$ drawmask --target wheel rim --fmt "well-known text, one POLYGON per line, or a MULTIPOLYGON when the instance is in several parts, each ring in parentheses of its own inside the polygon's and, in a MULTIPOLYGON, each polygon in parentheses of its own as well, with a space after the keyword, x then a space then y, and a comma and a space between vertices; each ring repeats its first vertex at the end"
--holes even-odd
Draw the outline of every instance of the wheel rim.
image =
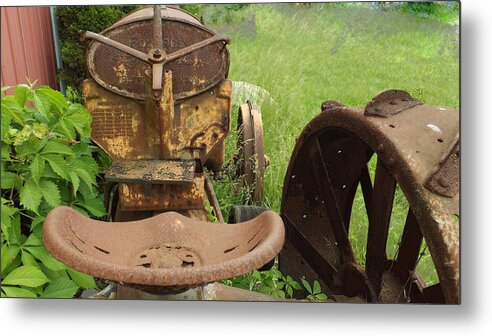
POLYGON ((241 187, 247 189, 253 202, 261 203, 264 196, 264 181, 265 157, 263 139, 263 129, 260 109, 249 101, 247 103, 240 106, 238 114, 238 156, 237 175, 242 177, 241 187))
MULTIPOLYGON (((422 190, 422 183, 416 183, 415 175, 407 173, 412 167, 402 158, 387 152, 396 152, 401 138, 388 139, 387 135, 380 131, 387 122, 386 127, 392 127, 390 120, 364 116, 361 110, 350 110, 339 104, 333 104, 307 126, 299 138, 289 165, 284 184, 281 213, 287 228, 287 238, 333 292, 351 296, 364 296, 368 301, 401 302, 455 303, 459 301, 459 274, 456 267, 447 267, 447 260, 459 261, 455 254, 456 246, 445 234, 460 234, 453 231, 436 234, 437 223, 428 219, 435 200, 441 202, 441 198, 422 190), (355 194, 360 184, 369 221, 365 268, 357 263, 349 237, 350 221, 355 194), (393 261, 387 257, 386 246, 395 190, 398 184, 401 188, 410 205, 398 250, 393 261), (429 250, 441 283, 426 287, 419 275, 414 270, 421 256, 420 249, 423 239, 429 244, 429 250), (374 183, 371 179, 367 163, 376 152, 378 158, 374 183)), ((446 205, 453 203, 445 199, 441 203, 446 205)), ((280 259, 280 266, 290 262, 280 259)), ((416 111, 423 114, 429 111, 416 111)), ((456 225, 448 225, 454 229, 456 225)))

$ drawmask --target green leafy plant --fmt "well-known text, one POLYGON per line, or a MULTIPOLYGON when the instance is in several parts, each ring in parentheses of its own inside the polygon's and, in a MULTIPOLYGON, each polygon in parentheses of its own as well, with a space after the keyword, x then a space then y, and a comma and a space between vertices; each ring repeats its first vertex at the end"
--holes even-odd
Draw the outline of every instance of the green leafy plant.
POLYGON ((104 205, 96 186, 96 177, 99 172, 99 166, 93 156, 96 149, 89 140, 91 116, 82 105, 70 102, 61 93, 46 86, 34 88, 34 84, 20 84, 14 90, 14 94, 6 94, 7 88, 2 88, 1 107, 1 238, 2 245, 1 256, 2 296, 19 297, 72 297, 83 288, 92 288, 96 286, 92 277, 69 268, 52 257, 44 246, 41 235, 42 225, 49 211, 60 204, 70 206, 86 216, 100 217, 105 215, 104 205))
POLYGON ((218 223, 219 221, 216 215, 215 210, 208 200, 206 198, 204 204, 207 216, 207 220, 210 222, 214 223, 218 223))
POLYGON ((293 298, 294 290, 301 290, 301 285, 289 276, 285 277, 279 270, 273 268, 273 269, 266 271, 260 271, 256 270, 252 272, 223 281, 223 283, 227 285, 252 291, 256 291, 265 294, 271 295, 278 298, 293 298))
POLYGON ((308 281, 303 278, 302 277, 301 281, 304 287, 307 291, 309 294, 307 297, 308 300, 315 301, 327 300, 328 296, 325 294, 321 292, 321 288, 320 283, 316 280, 314 280, 313 286, 310 285, 308 281))

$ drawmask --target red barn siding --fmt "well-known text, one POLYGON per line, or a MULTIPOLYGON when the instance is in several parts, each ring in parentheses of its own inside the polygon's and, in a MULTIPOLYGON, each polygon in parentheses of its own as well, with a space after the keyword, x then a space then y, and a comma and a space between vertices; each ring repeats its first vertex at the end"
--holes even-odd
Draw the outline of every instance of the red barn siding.
POLYGON ((37 85, 45 84, 58 89, 58 84, 56 78, 56 59, 52 37, 52 32, 50 11, 49 7, 1 7, 1 86, 14 86, 20 83, 27 83, 28 78, 31 82, 38 80, 37 85))

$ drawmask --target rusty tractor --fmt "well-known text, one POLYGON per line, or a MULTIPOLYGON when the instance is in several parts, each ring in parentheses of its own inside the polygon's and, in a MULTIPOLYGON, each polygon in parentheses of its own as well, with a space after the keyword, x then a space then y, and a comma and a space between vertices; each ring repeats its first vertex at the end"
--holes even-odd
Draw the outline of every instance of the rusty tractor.
MULTIPOLYGON (((113 282, 104 292, 120 298, 137 298, 260 301, 277 300, 270 296, 222 285, 218 281, 272 265, 272 260, 279 254, 279 267, 286 274, 319 279, 325 291, 340 301, 453 303, 459 302, 459 184, 459 157, 458 112, 452 109, 428 106, 403 91, 390 90, 377 95, 363 110, 347 107, 333 101, 324 102, 321 114, 308 124, 298 139, 285 177, 280 216, 273 211, 252 207, 234 207, 229 217, 231 225, 225 223, 209 175, 219 175, 224 164, 224 141, 231 129, 232 87, 227 77, 229 67, 228 38, 217 36, 193 16, 175 6, 147 6, 128 15, 99 34, 87 32, 86 64, 91 77, 83 83, 85 104, 92 117, 92 140, 112 158, 112 164, 105 174, 105 199, 109 221, 102 222, 83 217, 70 207, 58 207, 50 213, 43 227, 43 239, 48 249, 57 259, 78 270, 113 282), (360 184, 369 220, 366 265, 357 264, 348 236, 354 196, 360 184), (398 184, 409 203, 408 215, 396 259, 390 259, 386 250, 393 198, 398 184), (415 270, 424 239, 431 254, 440 280, 436 285, 427 287, 415 270), (375 178, 371 180, 367 162, 377 155, 375 178), (211 205, 219 223, 209 223, 207 205, 211 205)), ((254 201, 261 202, 263 195, 263 176, 268 160, 264 154, 261 113, 258 107, 248 102, 240 106, 238 115, 239 137, 238 173, 254 201)))

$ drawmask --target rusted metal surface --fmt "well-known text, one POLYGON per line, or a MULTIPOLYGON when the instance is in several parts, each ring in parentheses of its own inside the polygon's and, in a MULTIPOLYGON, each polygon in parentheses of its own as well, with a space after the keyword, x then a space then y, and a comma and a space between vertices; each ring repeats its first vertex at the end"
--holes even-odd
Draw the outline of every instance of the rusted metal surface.
POLYGON ((170 161, 156 160, 121 160, 114 161, 110 167, 106 172, 104 177, 107 182, 141 183, 162 184, 181 184, 192 183, 195 175, 195 162, 191 160, 170 161))
POLYGON ((280 301, 285 302, 294 300, 276 298, 270 295, 227 286, 218 282, 214 282, 201 287, 191 288, 181 293, 177 294, 173 293, 165 295, 158 295, 134 289, 134 288, 122 286, 118 286, 117 295, 116 299, 127 299, 177 301, 195 301, 199 300, 210 301, 224 301, 247 302, 261 302, 280 301))
POLYGON ((218 200, 211 181, 209 177, 205 174, 205 190, 207 197, 208 200, 210 204, 214 210, 216 218, 217 218, 218 222, 223 223, 225 223, 224 218, 222 214, 218 200))
POLYGON ((264 196, 264 173, 266 165, 266 159, 264 150, 263 131, 261 112, 258 106, 254 105, 250 101, 240 106, 238 114, 238 149, 239 151, 237 161, 238 174, 242 179, 242 186, 250 190, 253 202, 261 203, 264 196))
POLYGON ((161 7, 160 12, 162 20, 155 16, 152 8, 148 7, 131 14, 111 27, 99 34, 89 32, 85 34, 85 38, 94 40, 88 45, 86 57, 86 61, 89 72, 96 82, 105 88, 126 97, 144 100, 149 96, 148 87, 152 80, 154 89, 161 89, 160 84, 163 66, 168 70, 176 74, 173 79, 173 92, 175 100, 181 100, 209 90, 226 78, 229 66, 229 55, 225 45, 230 41, 226 38, 217 36, 205 27, 193 17, 185 12, 175 8, 161 7))
MULTIPOLYGON (((435 302, 440 296, 447 303, 460 303, 459 278, 459 223, 455 219, 459 211, 459 193, 447 198, 424 188, 425 180, 436 170, 446 153, 450 153, 458 133, 458 111, 451 109, 418 104, 402 109, 394 109, 394 105, 385 102, 381 97, 394 97, 395 90, 375 96, 373 107, 379 102, 380 115, 367 115, 364 110, 347 107, 335 102, 323 103, 324 111, 308 124, 297 141, 285 178, 281 209, 281 214, 286 224, 288 240, 311 267, 335 293, 361 297, 369 301, 388 302, 435 302), (350 220, 354 197, 359 184, 362 188, 369 222, 369 233, 366 258, 366 268, 354 264, 351 244, 347 237, 350 227, 350 220), (395 184, 400 186, 411 206, 397 260, 389 260, 386 254, 386 244, 395 184), (441 283, 430 290, 414 271, 423 237, 426 241, 441 283), (375 180, 372 182, 366 165, 374 153, 378 155, 378 161, 375 180)), ((280 256, 280 269, 289 269, 290 260, 280 256)), ((405 97, 401 92, 396 97, 405 97)))
POLYGON ((381 93, 372 99, 367 105, 365 109, 365 115, 370 115, 383 117, 387 118, 406 109, 413 107, 413 106, 423 104, 414 98, 408 93, 402 90, 388 90, 381 93))
POLYGON ((203 208, 204 204, 204 178, 201 173, 200 175, 195 176, 192 183, 178 184, 153 184, 131 183, 118 183, 118 193, 119 201, 122 210, 127 211, 166 210, 175 210, 198 209, 203 208))
POLYGON ((163 293, 167 287, 170 291, 181 290, 185 287, 193 287, 246 273, 260 267, 275 257, 282 247, 284 239, 284 228, 282 220, 276 213, 269 211, 250 221, 236 225, 203 222, 183 216, 173 212, 169 212, 137 222, 100 222, 86 218, 73 209, 66 207, 58 207, 51 211, 43 226, 43 239, 48 250, 54 257, 73 268, 96 277, 111 280, 124 285, 135 286, 149 292, 163 293))
POLYGON ((28 6, 22 7, 7 7, 1 6, 1 86, 15 86, 22 83, 27 83, 27 79, 33 82, 37 80, 37 85, 48 85, 53 88, 58 88, 58 83, 56 77, 56 59, 53 41, 50 11, 49 7, 28 6))
POLYGON ((431 191, 440 195, 448 197, 452 197, 459 192, 459 151, 460 153, 459 135, 457 135, 455 139, 437 166, 435 170, 427 180, 425 186, 431 191))
POLYGON ((157 108, 152 100, 144 103, 115 94, 106 90, 91 80, 86 80, 83 84, 86 107, 93 117, 92 124, 92 139, 97 144, 114 160, 119 159, 133 160, 148 159, 162 159, 161 142, 166 145, 169 155, 166 159, 198 159, 215 170, 222 166, 223 160, 223 141, 230 131, 230 115, 232 100, 232 89, 230 81, 226 80, 211 90, 173 105, 173 117, 165 117, 168 133, 162 138, 159 113, 162 109, 157 108))
POLYGON ((205 28, 193 17, 178 9, 163 7, 157 5, 133 12, 105 31, 101 35, 89 32, 84 37, 95 40, 89 45, 86 60, 93 80, 85 81, 83 87, 86 106, 93 117, 92 128, 92 139, 115 161, 130 160, 134 161, 147 160, 122 173, 122 167, 112 167, 107 176, 109 181, 118 182, 117 203, 118 211, 154 211, 204 209, 204 180, 202 174, 204 165, 216 173, 221 169, 224 159, 224 140, 230 130, 231 120, 232 90, 230 81, 226 80, 229 62, 228 53, 225 47, 226 39, 216 36, 205 28), (178 171, 173 161, 194 162, 193 172, 178 171), (156 168, 149 163, 153 160, 163 160, 161 173, 149 171, 156 168))

